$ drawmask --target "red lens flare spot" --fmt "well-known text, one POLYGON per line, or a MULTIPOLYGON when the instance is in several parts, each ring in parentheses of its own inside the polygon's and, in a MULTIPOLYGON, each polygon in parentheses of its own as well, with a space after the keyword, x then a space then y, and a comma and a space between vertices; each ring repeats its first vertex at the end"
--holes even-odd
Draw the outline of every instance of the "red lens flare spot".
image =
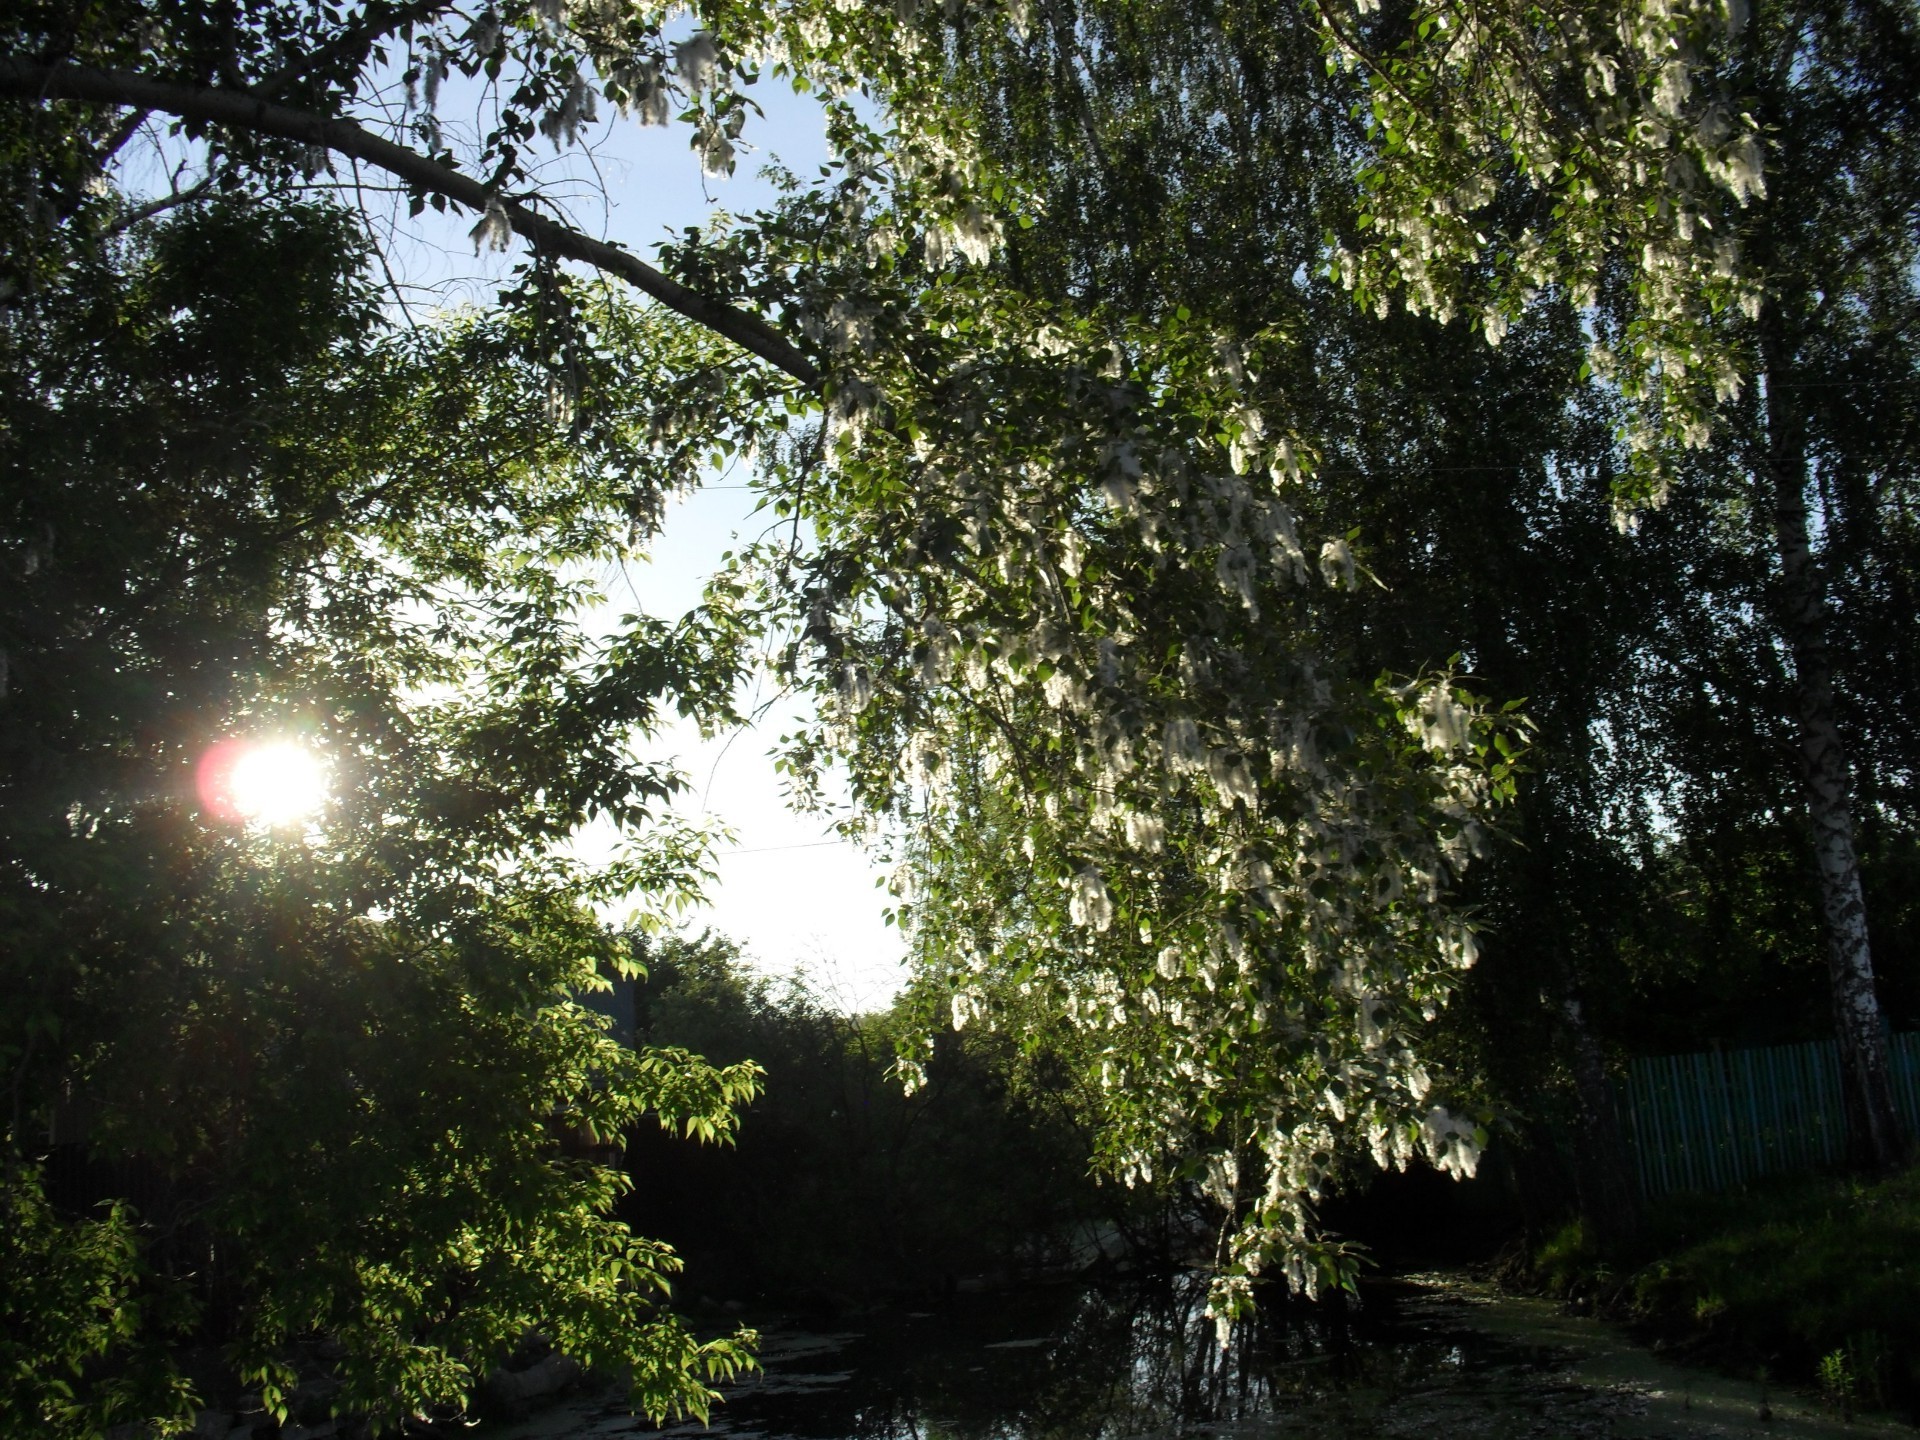
POLYGON ((298 824, 312 817, 326 802, 328 791, 326 771, 317 757, 303 747, 288 741, 235 738, 216 743, 203 757, 197 770, 197 788, 202 805, 209 815, 221 821, 273 828, 298 824))

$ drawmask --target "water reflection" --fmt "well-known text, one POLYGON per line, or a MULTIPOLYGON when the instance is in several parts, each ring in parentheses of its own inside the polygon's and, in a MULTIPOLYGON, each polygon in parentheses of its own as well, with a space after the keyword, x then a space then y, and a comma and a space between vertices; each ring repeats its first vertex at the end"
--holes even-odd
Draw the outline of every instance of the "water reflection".
POLYGON ((1483 1347, 1447 1331, 1439 1316, 1411 1314, 1405 1298, 1380 1287, 1359 1307, 1270 1305, 1222 1350, 1204 1313, 1205 1278, 1180 1274, 1125 1284, 963 1297, 939 1309, 887 1316, 858 1334, 827 1336, 769 1333, 766 1375, 736 1392, 711 1432, 675 1426, 678 1437, 710 1433, 812 1440, 1116 1440, 1186 1433, 1269 1435, 1363 1428, 1405 1396, 1431 1396, 1437 1379, 1483 1367, 1480 1349, 1498 1349, 1501 1369, 1520 1375, 1551 1369, 1551 1356, 1530 1357, 1510 1345, 1483 1347))
MULTIPOLYGON (((1840 1427, 1776 1394, 1770 1422, 1760 1418, 1757 1387, 1665 1367, 1595 1322, 1562 1316, 1546 1303, 1500 1297, 1450 1276, 1370 1286, 1363 1303, 1341 1307, 1271 1304, 1222 1351, 1204 1314, 1205 1281, 1190 1274, 1119 1284, 962 1296, 928 1309, 875 1312, 845 1332, 769 1329, 763 1353, 766 1371, 733 1391, 710 1428, 688 1424, 655 1433, 683 1440, 709 1436, 741 1440, 1168 1440, 1172 1437, 1623 1436, 1839 1435, 1840 1427)), ((608 1396, 479 1433, 488 1440, 627 1436, 647 1431, 608 1396)))

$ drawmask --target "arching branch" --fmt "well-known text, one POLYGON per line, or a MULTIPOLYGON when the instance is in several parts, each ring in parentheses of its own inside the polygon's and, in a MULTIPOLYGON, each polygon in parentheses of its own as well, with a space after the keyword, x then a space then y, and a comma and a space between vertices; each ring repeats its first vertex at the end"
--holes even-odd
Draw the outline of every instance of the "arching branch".
POLYGON ((356 159, 479 213, 497 198, 513 230, 541 251, 580 262, 621 279, 668 308, 730 340, 812 389, 820 385, 820 370, 774 328, 759 317, 686 288, 623 248, 594 239, 505 197, 493 197, 479 181, 351 122, 286 107, 235 90, 198 87, 122 71, 0 58, 0 93, 40 100, 67 100, 137 108, 295 141, 356 159))

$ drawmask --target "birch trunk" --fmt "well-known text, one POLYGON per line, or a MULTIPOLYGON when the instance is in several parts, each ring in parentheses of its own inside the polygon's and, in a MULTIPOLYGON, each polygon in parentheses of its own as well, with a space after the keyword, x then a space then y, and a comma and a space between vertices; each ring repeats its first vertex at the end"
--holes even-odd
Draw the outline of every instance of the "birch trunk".
POLYGON ((1876 993, 1865 907, 1854 842, 1849 762, 1836 718, 1831 659, 1827 646, 1827 604, 1822 577, 1810 544, 1807 500, 1808 450, 1805 425, 1789 390, 1779 383, 1790 372, 1776 319, 1763 338, 1766 387, 1767 467, 1778 559, 1778 613, 1791 658, 1802 786, 1811 826, 1828 960, 1835 1035, 1840 1058, 1852 1163, 1862 1168, 1884 1171, 1898 1164, 1906 1148, 1891 1086, 1887 1038, 1876 993))

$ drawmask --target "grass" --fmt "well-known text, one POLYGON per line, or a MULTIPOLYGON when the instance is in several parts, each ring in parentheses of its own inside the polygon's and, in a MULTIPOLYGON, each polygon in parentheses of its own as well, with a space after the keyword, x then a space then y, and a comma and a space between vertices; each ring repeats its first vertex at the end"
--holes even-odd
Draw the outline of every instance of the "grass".
POLYGON ((1556 1294, 1587 1300, 1708 1362, 1761 1378, 1817 1386, 1836 1408, 1920 1408, 1920 1165, 1878 1182, 1804 1176, 1729 1195, 1672 1197, 1655 1207, 1635 1240, 1603 1253, 1576 1223, 1558 1234, 1534 1256, 1534 1279, 1556 1294))

